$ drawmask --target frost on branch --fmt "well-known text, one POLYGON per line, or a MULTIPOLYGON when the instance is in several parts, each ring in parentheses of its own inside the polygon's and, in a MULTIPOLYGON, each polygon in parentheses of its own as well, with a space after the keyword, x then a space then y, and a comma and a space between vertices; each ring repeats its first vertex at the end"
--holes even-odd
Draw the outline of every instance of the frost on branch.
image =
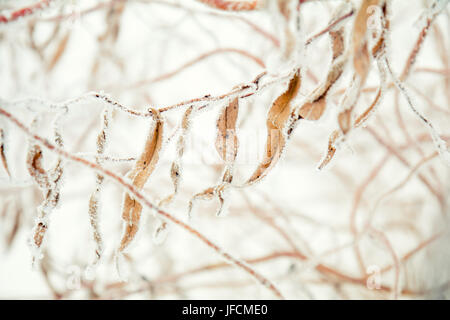
POLYGON ((292 0, 74 1, 27 1, 0 3, 0 238, 1 255, 0 296, 8 298, 13 286, 20 297, 80 298, 95 299, 148 298, 156 299, 185 298, 238 298, 349 299, 449 297, 446 250, 450 181, 450 104, 449 13, 448 0, 410 1, 376 0, 296 1, 292 0), (29 248, 37 269, 28 271, 29 248), (43 277, 35 285, 22 280, 43 277), (437 280, 429 276, 431 270, 441 275, 437 280))

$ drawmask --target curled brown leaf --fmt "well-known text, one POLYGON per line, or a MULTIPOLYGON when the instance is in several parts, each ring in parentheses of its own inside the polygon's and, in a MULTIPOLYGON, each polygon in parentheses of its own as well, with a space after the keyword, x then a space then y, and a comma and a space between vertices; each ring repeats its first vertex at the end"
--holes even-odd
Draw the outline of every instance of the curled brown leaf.
MULTIPOLYGON (((142 153, 128 177, 132 180, 133 186, 141 190, 154 170, 159 159, 159 154, 161 149, 163 137, 163 120, 157 109, 151 109, 153 115, 156 122, 153 129, 148 136, 142 153)), ((123 206, 122 218, 125 222, 125 229, 118 252, 121 252, 125 250, 134 238, 138 230, 142 211, 142 205, 128 194, 126 193, 123 206)))
POLYGON ((186 136, 189 132, 191 123, 191 119, 195 111, 193 105, 185 111, 181 123, 181 131, 177 143, 177 152, 175 160, 172 162, 170 175, 174 188, 173 193, 168 196, 161 201, 160 200, 159 206, 167 205, 172 202, 178 191, 181 178, 181 174, 182 166, 181 161, 184 154, 186 143, 186 136))
POLYGON ((276 164, 281 156, 283 150, 286 144, 285 129, 292 110, 291 103, 298 93, 301 83, 300 72, 299 68, 294 74, 289 83, 288 89, 276 99, 269 110, 266 123, 267 129, 267 137, 265 150, 263 159, 250 178, 245 182, 244 186, 252 185, 265 177, 276 164))
POLYGON ((189 215, 191 213, 194 201, 201 199, 210 200, 217 196, 220 203, 220 205, 216 215, 221 215, 225 201, 225 192, 233 180, 233 169, 235 160, 237 156, 239 143, 236 130, 236 126, 239 110, 239 98, 234 98, 222 111, 217 121, 217 133, 215 145, 217 151, 220 157, 225 164, 225 169, 221 181, 217 186, 208 188, 202 192, 195 195, 189 203, 189 215))
MULTIPOLYGON (((98 221, 99 205, 99 199, 100 191, 104 181, 104 177, 98 174, 96 176, 96 185, 95 189, 92 193, 89 200, 89 208, 88 210, 90 222, 92 229, 93 238, 95 242, 96 246, 96 259, 94 264, 101 258, 103 250, 103 242, 99 227, 98 221)), ((106 109, 103 114, 103 123, 100 132, 97 137, 97 151, 96 164, 101 165, 103 161, 102 156, 105 150, 105 145, 107 141, 107 131, 109 127, 110 117, 110 112, 106 109)))

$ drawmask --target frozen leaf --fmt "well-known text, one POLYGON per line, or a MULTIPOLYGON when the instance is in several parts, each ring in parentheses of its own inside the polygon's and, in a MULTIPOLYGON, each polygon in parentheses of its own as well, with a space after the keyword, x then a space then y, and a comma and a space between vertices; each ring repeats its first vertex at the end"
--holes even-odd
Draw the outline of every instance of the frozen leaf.
POLYGON ((284 133, 285 128, 292 110, 291 102, 296 96, 299 90, 301 81, 300 76, 300 70, 298 69, 290 80, 287 91, 285 92, 277 98, 269 110, 266 123, 267 129, 267 140, 265 150, 262 161, 252 175, 244 185, 250 185, 259 181, 267 175, 276 164, 281 156, 283 150, 285 146, 286 140, 284 133))
POLYGON ((352 35, 353 64, 356 72, 358 75, 362 83, 364 83, 368 73, 370 65, 370 56, 368 51, 367 36, 367 31, 371 21, 368 19, 373 18, 373 12, 369 9, 373 6, 378 6, 384 0, 364 0, 361 5, 357 13, 354 24, 352 35))
POLYGON ((217 151, 220 156, 225 163, 233 163, 237 155, 238 145, 238 138, 236 132, 236 123, 238 115, 239 109, 239 105, 238 100, 236 97, 223 111, 220 116, 217 122, 217 126, 218 132, 215 145, 217 151))
MULTIPOLYGON (((33 255, 34 258, 43 256, 40 251, 49 223, 49 216, 59 203, 60 197, 60 185, 62 181, 63 169, 63 161, 59 157, 54 167, 48 171, 44 169, 43 162, 43 156, 41 148, 35 144, 31 144, 27 156, 27 164, 28 172, 35 181, 41 190, 44 197, 44 200, 38 208, 38 213, 35 226, 32 235, 31 244, 32 250, 36 251, 33 255)), ((55 138, 54 138, 56 145, 61 146, 63 145, 62 139, 58 129, 59 115, 55 120, 54 130, 55 138)), ((37 122, 34 119, 33 125, 37 122)))
POLYGON ((179 186, 181 180, 182 162, 182 156, 183 158, 186 143, 186 139, 191 127, 191 119, 196 111, 192 105, 185 112, 182 119, 180 136, 179 137, 177 143, 176 157, 171 166, 171 170, 170 174, 171 178, 174 188, 174 192, 170 195, 160 201, 159 206, 163 206, 171 203, 178 192, 179 186))
POLYGON ((303 119, 312 120, 319 120, 322 116, 327 107, 327 103, 326 99, 330 89, 340 77, 343 71, 343 67, 346 60, 341 58, 344 52, 344 47, 343 28, 336 31, 330 31, 330 35, 332 47, 332 65, 330 70, 324 83, 314 90, 308 98, 307 102, 301 107, 298 113, 303 119))
MULTIPOLYGON (((163 136, 163 119, 157 110, 151 109, 155 122, 156 122, 147 139, 142 153, 131 172, 128 176, 131 180, 134 187, 138 189, 142 189, 153 171, 159 159, 159 154, 161 149, 163 136)), ((124 251, 134 238, 138 230, 142 211, 142 205, 127 193, 125 197, 123 206, 122 217, 125 222, 124 227, 125 230, 121 242, 119 249, 120 252, 124 251)))
MULTIPOLYGON (((99 198, 104 179, 103 175, 97 174, 96 177, 96 185, 95 189, 92 193, 89 200, 89 208, 88 212, 94 240, 96 245, 95 254, 96 252, 96 258, 94 262, 94 265, 99 261, 102 255, 103 249, 103 242, 99 227, 98 219, 99 209, 99 198)), ((97 150, 96 163, 100 166, 103 162, 102 156, 105 150, 105 145, 107 141, 111 112, 108 110, 104 110, 103 115, 103 119, 102 126, 100 132, 97 137, 97 150)))
POLYGON ((217 133, 215 145, 217 151, 220 157, 225 164, 225 169, 221 181, 217 186, 209 188, 200 193, 196 194, 191 200, 189 206, 189 215, 191 213, 194 201, 201 199, 206 200, 210 200, 217 196, 219 203, 219 208, 216 214, 219 215, 223 212, 226 194, 226 190, 233 180, 233 170, 234 164, 238 151, 238 139, 236 130, 236 126, 239 109, 239 99, 235 98, 223 109, 217 121, 217 133))

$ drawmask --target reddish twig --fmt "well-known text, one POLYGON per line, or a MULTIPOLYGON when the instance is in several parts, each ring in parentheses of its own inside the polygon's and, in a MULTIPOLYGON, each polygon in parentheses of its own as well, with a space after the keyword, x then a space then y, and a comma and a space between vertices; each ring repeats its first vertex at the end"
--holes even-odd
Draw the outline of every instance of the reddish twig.
POLYGON ((17 20, 20 18, 28 16, 36 12, 45 8, 49 5, 52 0, 42 0, 37 3, 33 5, 13 11, 8 18, 6 15, 0 15, 0 24, 3 23, 9 23, 17 20))

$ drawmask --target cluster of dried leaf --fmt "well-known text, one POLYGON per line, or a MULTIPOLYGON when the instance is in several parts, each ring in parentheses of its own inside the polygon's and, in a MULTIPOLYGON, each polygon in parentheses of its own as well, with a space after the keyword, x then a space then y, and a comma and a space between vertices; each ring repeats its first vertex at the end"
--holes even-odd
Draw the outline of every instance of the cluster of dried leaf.
MULTIPOLYGON (((447 221, 450 180, 449 132, 438 132, 436 121, 448 130, 450 119, 449 41, 448 0, 433 0, 419 6, 422 12, 411 12, 421 24, 407 34, 415 38, 406 58, 393 65, 392 58, 398 47, 392 41, 396 27, 403 25, 393 0, 336 1, 332 3, 318 0, 228 1, 216 0, 191 2, 112 0, 82 7, 74 14, 72 4, 37 1, 24 8, 0 8, 0 51, 9 56, 6 81, 0 102, 0 152, 5 175, 1 188, 1 217, 5 248, 11 249, 35 217, 30 243, 34 265, 38 265, 50 292, 57 298, 69 298, 81 292, 91 298, 121 298, 147 294, 154 298, 167 297, 210 297, 210 292, 219 289, 218 297, 254 297, 255 293, 280 298, 330 298, 422 296, 432 293, 448 294, 450 278, 430 285, 421 275, 409 276, 416 269, 407 264, 445 236, 448 229, 434 227, 447 221), (191 21, 216 43, 221 31, 207 25, 208 21, 222 20, 234 24, 263 49, 259 51, 221 46, 190 60, 177 56, 184 64, 152 78, 130 77, 133 60, 122 51, 130 34, 128 12, 158 5, 191 21), (85 243, 81 230, 73 246, 94 245, 92 254, 81 247, 83 255, 71 264, 91 267, 98 275, 92 279, 79 279, 79 290, 67 289, 59 249, 51 248, 52 220, 73 209, 64 193, 83 185, 82 172, 95 177, 95 186, 86 185, 88 200, 76 196, 72 203, 85 203, 88 215, 76 211, 77 218, 88 217, 91 231, 85 243), (255 75, 223 94, 205 94, 173 104, 157 106, 160 99, 152 84, 167 95, 183 88, 172 83, 187 70, 199 68, 217 54, 224 64, 230 53, 240 57, 238 65, 245 69, 247 60, 258 64, 255 75), (60 78, 72 77, 66 66, 86 40, 79 40, 79 32, 66 23, 75 16, 80 19, 104 20, 103 29, 95 39, 89 69, 80 91, 95 91, 55 104, 48 99, 24 98, 24 81, 41 82, 55 88, 60 78), (213 144, 220 162, 216 165, 189 164, 186 158, 196 131, 205 136, 212 118, 216 130, 213 144), (256 130, 255 126, 264 127, 264 149, 248 175, 238 159, 250 147, 243 139, 242 129, 256 130), (32 73, 14 59, 18 49, 31 56, 32 73), (174 224, 194 237, 187 239, 173 231, 162 244, 158 242, 174 224), (142 252, 137 248, 149 232, 157 241, 142 252), (95 152, 88 153, 82 148, 92 135, 96 136, 95 152), (334 163, 335 167, 321 173, 313 172, 317 155, 323 159, 318 163, 319 171, 334 163), (119 211, 116 198, 120 198, 122 223, 120 231, 114 211, 119 211), (431 77, 432 88, 429 94, 420 74, 431 77), (231 265, 244 272, 240 275, 224 271, 231 265), (257 21, 270 18, 273 31, 257 21), (129 107, 118 100, 139 104, 153 107, 129 107), (346 150, 350 144, 359 150, 353 157, 346 150), (219 200, 216 209, 201 200, 219 200), (111 266, 129 281, 117 280, 111 266), (101 72, 112 69, 117 70, 119 78, 101 72), (171 147, 175 151, 169 162, 164 156, 171 147), (19 163, 25 163, 28 175, 22 180, 23 169, 19 163), (122 231, 118 246, 111 238, 122 231), (398 76, 394 73, 398 63, 403 68, 398 76), (213 263, 218 254, 226 262, 213 263), (317 192, 312 202, 308 188, 317 192), (49 37, 42 39, 43 24, 49 37), (139 267, 151 261, 148 271, 139 267), (100 222, 109 223, 110 233, 100 222), (203 242, 209 251, 196 246, 203 242), (416 63, 422 53, 428 57, 416 63), (313 64, 314 59, 330 62, 313 64), (22 48, 13 44, 21 40, 22 48)), ((190 89, 202 75, 190 74, 191 84, 182 84, 190 89)), ((450 261, 440 262, 445 269, 450 261)))

